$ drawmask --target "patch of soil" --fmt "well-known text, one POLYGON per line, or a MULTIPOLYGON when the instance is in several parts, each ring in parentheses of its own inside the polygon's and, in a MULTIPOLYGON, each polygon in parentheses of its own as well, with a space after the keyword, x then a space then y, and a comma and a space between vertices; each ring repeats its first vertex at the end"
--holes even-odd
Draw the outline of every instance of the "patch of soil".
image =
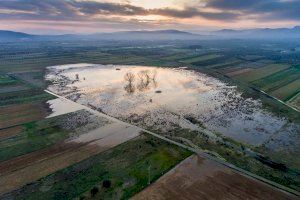
POLYGON ((300 199, 295 196, 281 191, 262 182, 240 174, 234 171, 211 160, 205 160, 197 156, 192 156, 184 161, 168 173, 146 189, 133 198, 134 200, 149 199, 153 200, 158 199, 223 199, 238 200, 242 199, 255 200, 263 199, 284 200, 288 199, 292 200, 300 199))
POLYGON ((39 103, 33 103, 25 104, 13 105, 2 107, 1 106, 0 113, 0 129, 12 126, 18 125, 29 122, 39 120, 44 118, 50 113, 48 107, 48 103, 47 105, 44 101, 39 103))
MULTIPOLYGON (((116 130, 112 130, 109 133, 105 128, 105 126, 98 129, 92 130, 85 134, 70 139, 50 147, 8 160, 0 163, 0 199, 3 194, 10 192, 23 186, 38 180, 43 177, 74 164, 79 162, 92 156, 100 153, 138 136, 140 134, 138 129, 121 125, 116 130)), ((108 129, 112 128, 110 123, 108 129)))
POLYGON ((35 152, 4 162, 0 164, 0 195, 7 193, 27 184, 31 183, 39 179, 57 171, 65 168, 71 165, 81 161, 89 157, 97 154, 107 149, 103 147, 93 144, 82 144, 78 143, 66 144, 64 143, 41 151, 35 152))
POLYGON ((16 126, 12 127, 3 129, 0 129, 0 139, 1 139, 14 136, 22 132, 23 131, 23 127, 21 126, 16 126))

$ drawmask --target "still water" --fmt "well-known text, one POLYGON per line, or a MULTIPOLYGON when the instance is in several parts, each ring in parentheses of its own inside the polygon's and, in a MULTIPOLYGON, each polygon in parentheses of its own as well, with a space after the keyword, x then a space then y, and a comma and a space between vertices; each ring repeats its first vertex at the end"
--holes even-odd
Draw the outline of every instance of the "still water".
POLYGON ((282 146, 290 142, 299 130, 299 125, 293 124, 282 118, 276 116, 270 112, 262 108, 261 101, 242 97, 241 93, 237 91, 235 87, 201 73, 184 69, 180 69, 137 66, 126 66, 86 64, 73 64, 68 65, 48 67, 48 72, 46 79, 51 82, 49 90, 79 103, 90 107, 106 114, 137 125, 154 129, 164 132, 179 127, 188 129, 198 124, 206 128, 211 131, 215 131, 239 141, 255 145, 263 144, 275 147, 282 146), (275 144, 276 138, 280 138, 280 141, 275 144))

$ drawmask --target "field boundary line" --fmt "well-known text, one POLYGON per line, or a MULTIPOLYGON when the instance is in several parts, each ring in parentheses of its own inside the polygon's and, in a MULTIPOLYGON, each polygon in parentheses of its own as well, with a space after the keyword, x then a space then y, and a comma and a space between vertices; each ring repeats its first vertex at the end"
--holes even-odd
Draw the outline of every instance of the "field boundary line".
POLYGON ((204 157, 204 158, 212 160, 237 172, 243 175, 257 180, 274 187, 274 188, 278 189, 283 192, 289 193, 294 195, 300 197, 300 192, 297 191, 267 179, 240 168, 232 164, 219 159, 208 154, 203 151, 204 150, 193 148, 188 146, 172 140, 168 138, 147 130, 120 120, 118 119, 90 108, 87 106, 78 103, 64 97, 56 94, 48 90, 43 90, 46 92, 57 97, 73 103, 77 104, 83 108, 99 116, 101 116, 111 120, 125 125, 134 127, 157 138, 158 138, 167 142, 183 148, 195 153, 199 155, 204 157))
POLYGON ((224 77, 231 80, 231 81, 236 82, 254 90, 255 91, 260 93, 278 102, 299 113, 300 111, 300 110, 292 106, 291 106, 285 102, 275 97, 260 89, 255 87, 254 85, 240 81, 232 78, 226 75, 214 70, 214 72, 215 72, 224 77))
POLYGON ((300 112, 300 110, 298 110, 298 109, 294 107, 289 105, 283 101, 269 94, 262 90, 259 90, 260 92, 273 99, 276 100, 286 106, 298 112, 300 112))

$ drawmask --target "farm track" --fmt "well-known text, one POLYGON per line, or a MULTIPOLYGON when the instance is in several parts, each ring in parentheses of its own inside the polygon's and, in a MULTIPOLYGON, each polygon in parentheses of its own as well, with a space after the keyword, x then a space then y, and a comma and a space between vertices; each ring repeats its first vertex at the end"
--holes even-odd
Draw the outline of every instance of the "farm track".
POLYGON ((253 89, 257 91, 257 90, 261 93, 265 95, 270 98, 271 98, 276 101, 277 101, 286 106, 295 111, 300 112, 300 110, 298 110, 298 109, 294 107, 289 105, 283 101, 269 94, 262 90, 259 90, 253 87, 250 87, 253 89))
MULTIPOLYGON (((287 192, 297 196, 300 197, 300 192, 297 191, 290 188, 286 187, 257 175, 242 169, 222 160, 214 157, 197 148, 193 148, 177 142, 165 137, 155 133, 139 127, 122 121, 118 119, 108 115, 101 113, 86 106, 79 104, 79 105, 83 107, 89 111, 99 116, 104 117, 112 121, 121 123, 122 124, 129 126, 135 127, 141 130, 142 131, 162 140, 186 149, 199 155, 207 159, 212 160, 235 171, 245 176, 256 179, 257 180, 265 183, 284 192, 287 192)), ((45 90, 45 92, 67 101, 77 103, 66 98, 47 90, 45 90)))

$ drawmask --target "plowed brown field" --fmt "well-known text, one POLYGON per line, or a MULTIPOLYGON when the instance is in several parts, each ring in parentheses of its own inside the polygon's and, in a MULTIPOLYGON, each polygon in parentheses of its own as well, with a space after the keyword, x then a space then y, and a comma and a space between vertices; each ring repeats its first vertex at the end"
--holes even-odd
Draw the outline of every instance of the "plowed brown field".
POLYGON ((213 161, 204 159, 198 156, 191 156, 166 174, 153 184, 133 198, 135 200, 145 199, 158 200, 165 199, 190 200, 194 199, 225 200, 239 200, 243 199, 252 200, 270 199, 275 200, 295 200, 299 198, 272 187, 262 182, 240 174, 213 161))

